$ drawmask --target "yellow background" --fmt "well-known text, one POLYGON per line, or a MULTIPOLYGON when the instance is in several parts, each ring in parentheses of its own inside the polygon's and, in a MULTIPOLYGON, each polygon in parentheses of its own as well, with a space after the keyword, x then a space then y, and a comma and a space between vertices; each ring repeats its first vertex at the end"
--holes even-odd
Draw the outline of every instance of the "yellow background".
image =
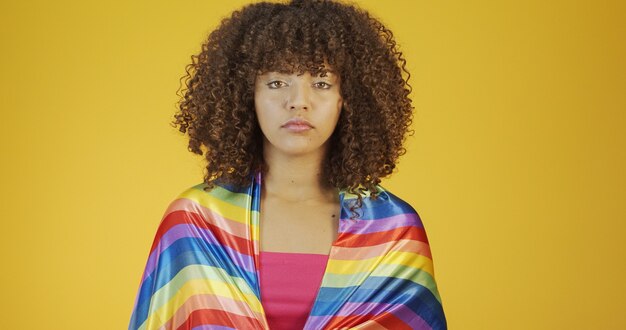
MULTIPOLYGON (((402 158, 397 173, 382 185, 414 205, 426 225, 435 261, 436 274, 450 329, 626 329, 626 237, 626 162, 624 151, 626 144, 626 9, 623 1, 370 1, 357 1, 391 27, 408 59, 412 78, 416 134, 408 140, 408 154, 402 158)), ((202 180, 202 159, 186 151, 185 139, 168 124, 175 110, 176 92, 185 67, 211 29, 243 1, 40 1, 3 1, 0 5, 1 124, 2 300, 1 329, 126 329, 153 234, 167 205, 178 193, 202 180)))

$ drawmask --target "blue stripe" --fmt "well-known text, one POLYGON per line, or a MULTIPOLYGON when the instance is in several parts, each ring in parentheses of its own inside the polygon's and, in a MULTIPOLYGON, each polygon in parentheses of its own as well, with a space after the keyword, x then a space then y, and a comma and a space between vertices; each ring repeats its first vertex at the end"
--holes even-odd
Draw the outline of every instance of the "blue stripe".
MULTIPOLYGON (((361 215, 358 220, 375 220, 401 214, 417 214, 414 208, 403 200, 387 191, 383 191, 378 196, 376 200, 374 200, 369 197, 364 197, 362 200, 362 207, 355 210, 361 215)), ((345 210, 348 219, 351 215, 350 206, 356 203, 357 198, 346 198, 342 203, 342 218, 345 210)), ((421 220, 418 214, 417 219, 419 224, 421 225, 421 220)))
MULTIPOLYGON (((249 284, 250 288, 257 288, 255 272, 247 272, 242 268, 237 267, 232 263, 223 261, 232 259, 225 252, 222 245, 209 244, 204 240, 200 238, 181 238, 161 252, 156 270, 145 279, 139 291, 139 297, 135 314, 131 317, 131 322, 136 329, 146 320, 149 312, 150 299, 155 292, 165 285, 183 268, 190 265, 203 265, 215 267, 223 269, 229 276, 242 278, 249 284)), ((259 292, 255 292, 256 296, 260 296, 259 292)))
POLYGON ((429 289, 412 281, 393 277, 369 277, 363 284, 349 299, 350 302, 378 303, 395 304, 402 304, 409 308, 418 315, 431 326, 445 324, 445 320, 442 307, 440 303, 429 289))
POLYGON ((311 311, 311 315, 316 316, 335 316, 341 307, 338 303, 344 304, 348 302, 357 303, 369 303, 400 304, 404 305, 418 315, 434 329, 446 329, 446 322, 442 306, 429 289, 423 286, 410 281, 393 277, 370 277, 359 287, 352 286, 344 288, 332 288, 322 287, 320 290, 320 299, 311 311))
POLYGON ((323 287, 320 288, 318 298, 315 303, 311 311, 311 316, 331 316, 335 315, 341 307, 340 303, 347 301, 349 297, 357 288, 356 285, 343 288, 323 287))

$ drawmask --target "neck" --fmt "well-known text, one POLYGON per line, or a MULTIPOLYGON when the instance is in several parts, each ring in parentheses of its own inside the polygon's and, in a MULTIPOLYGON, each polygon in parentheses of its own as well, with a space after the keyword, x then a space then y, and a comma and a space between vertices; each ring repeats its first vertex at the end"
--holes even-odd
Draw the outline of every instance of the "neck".
POLYGON ((303 155, 290 155, 274 152, 264 152, 265 161, 269 168, 267 172, 263 177, 263 189, 269 197, 270 196, 292 202, 325 202, 335 200, 336 191, 333 187, 326 183, 323 177, 322 168, 325 155, 325 151, 321 150, 318 152, 305 154, 303 155))

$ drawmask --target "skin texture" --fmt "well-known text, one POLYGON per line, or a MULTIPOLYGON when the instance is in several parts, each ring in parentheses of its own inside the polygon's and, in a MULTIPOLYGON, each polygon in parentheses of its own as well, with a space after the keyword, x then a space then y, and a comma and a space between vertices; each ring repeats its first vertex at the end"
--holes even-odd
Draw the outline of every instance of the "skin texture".
MULTIPOLYGON (((303 168, 313 162, 316 179, 325 190, 329 187, 344 189, 360 196, 352 211, 358 212, 362 195, 367 191, 376 199, 376 185, 385 177, 392 173, 400 156, 405 153, 403 143, 410 130, 413 109, 410 98, 409 74, 405 69, 405 61, 394 40, 392 32, 368 13, 356 7, 332 1, 296 0, 288 3, 274 3, 264 2, 247 5, 222 21, 203 44, 200 52, 192 57, 192 63, 187 66, 187 74, 182 80, 179 107, 172 124, 189 137, 188 149, 194 153, 204 155, 207 164, 204 180, 209 190, 216 179, 235 185, 245 185, 250 182, 250 174, 260 170, 265 178, 270 176, 271 166, 282 166, 268 162, 268 152, 261 124, 267 121, 257 119, 255 95, 257 76, 267 72, 280 72, 288 75, 309 73, 315 77, 332 69, 341 80, 339 88, 343 103, 335 129, 327 141, 326 153, 317 171, 318 158, 291 164, 303 168)), ((312 133, 309 147, 300 144, 302 153, 319 144, 328 131, 316 137, 312 133)), ((279 150, 287 151, 286 143, 296 143, 296 138, 285 141, 271 143, 279 150)), ((266 131, 270 141, 279 132, 266 131)), ((290 119, 281 115, 278 120, 290 119)), ((296 150, 295 144, 288 149, 296 150)))
POLYGON ((257 76, 255 87, 255 109, 259 124, 264 136, 263 148, 266 154, 273 153, 283 153, 296 156, 304 153, 315 152, 321 152, 325 154, 330 137, 334 131, 343 105, 338 76, 330 74, 325 77, 314 77, 308 72, 301 75, 270 72, 262 75, 257 76), (285 125, 289 119, 302 119, 310 123, 312 127, 304 131, 292 130, 285 125))
POLYGON ((328 150, 330 138, 334 131, 340 115, 343 103, 340 93, 340 80, 337 75, 313 76, 308 72, 301 74, 286 74, 278 72, 270 72, 257 76, 254 96, 256 113, 263 135, 264 158, 270 169, 264 178, 261 197, 261 251, 328 254, 337 232, 339 209, 336 191, 322 180, 321 171, 328 150), (286 125, 287 121, 295 118, 305 120, 310 124, 305 131, 293 130, 286 125))

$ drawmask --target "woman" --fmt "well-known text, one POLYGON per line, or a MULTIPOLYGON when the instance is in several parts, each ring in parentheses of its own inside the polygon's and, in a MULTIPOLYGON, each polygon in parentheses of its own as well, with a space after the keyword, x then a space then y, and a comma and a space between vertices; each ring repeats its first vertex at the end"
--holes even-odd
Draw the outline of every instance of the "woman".
POLYGON ((207 164, 204 182, 183 192, 168 208, 156 234, 137 297, 129 329, 446 329, 446 322, 433 274, 432 260, 424 228, 414 208, 379 185, 380 179, 392 173, 398 157, 406 151, 401 147, 413 116, 404 58, 396 48, 392 33, 366 12, 353 6, 329 1, 293 1, 289 3, 255 3, 235 12, 210 34, 200 53, 188 67, 186 86, 174 124, 189 137, 189 151, 206 156, 207 164))

